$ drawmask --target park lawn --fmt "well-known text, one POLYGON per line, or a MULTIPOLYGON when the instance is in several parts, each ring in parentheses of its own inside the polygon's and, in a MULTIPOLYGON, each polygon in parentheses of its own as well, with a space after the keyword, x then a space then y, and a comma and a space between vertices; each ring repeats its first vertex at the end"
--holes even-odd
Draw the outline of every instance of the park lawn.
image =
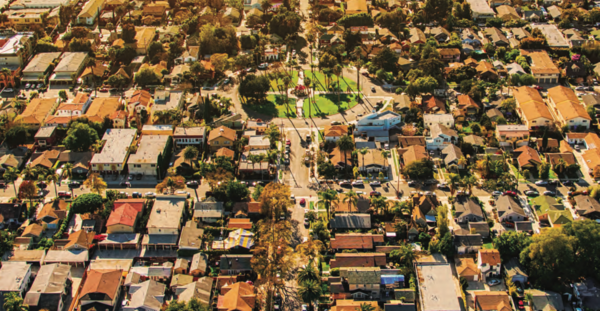
POLYGON ((358 104, 357 100, 357 96, 353 94, 340 94, 340 101, 339 105, 335 103, 338 101, 338 94, 323 94, 321 95, 316 95, 314 99, 315 104, 312 104, 312 100, 305 99, 303 105, 303 109, 305 117, 309 117, 309 110, 313 116, 321 117, 336 114, 354 107, 358 104))
MULTIPOLYGON (((285 88, 285 86, 282 79, 278 79, 276 80, 270 80, 270 83, 271 87, 270 91, 275 92, 281 92, 281 90, 285 88)), ((288 88, 294 88, 298 83, 298 71, 294 70, 292 72, 292 80, 288 88)))
MULTIPOLYGON (((326 83, 326 76, 321 72, 315 71, 314 76, 317 78, 314 78, 312 73, 309 69, 304 71, 305 76, 311 80, 313 84, 316 82, 315 87, 315 91, 329 91, 333 92, 338 90, 334 89, 328 90, 326 88, 327 84, 326 83)), ((357 91, 357 85, 355 81, 346 76, 340 76, 340 90, 343 92, 357 91)), ((333 82, 337 82, 337 77, 332 74, 328 85, 332 85, 333 82)))
POLYGON ((250 109, 254 111, 268 116, 284 118, 290 117, 295 118, 296 116, 296 106, 295 108, 296 100, 293 98, 289 98, 288 103, 290 114, 288 117, 288 110, 284 104, 285 96, 281 95, 275 95, 271 94, 267 95, 266 99, 259 104, 254 104, 250 106, 250 109))

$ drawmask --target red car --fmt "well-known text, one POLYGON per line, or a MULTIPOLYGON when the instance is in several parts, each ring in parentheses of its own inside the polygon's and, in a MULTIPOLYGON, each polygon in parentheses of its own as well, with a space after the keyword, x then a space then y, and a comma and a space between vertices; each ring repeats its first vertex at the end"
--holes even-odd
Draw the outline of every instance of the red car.
POLYGON ((506 191, 504 194, 504 195, 517 196, 517 193, 514 191, 506 191))
POLYGON ((539 90, 543 90, 543 87, 539 86, 540 85, 537 85, 533 86, 534 89, 539 90))
POLYGON ((286 145, 291 145, 291 142, 288 138, 286 141, 286 145))
POLYGON ((303 205, 307 204, 306 203, 306 201, 304 198, 300 200, 300 204, 303 205))

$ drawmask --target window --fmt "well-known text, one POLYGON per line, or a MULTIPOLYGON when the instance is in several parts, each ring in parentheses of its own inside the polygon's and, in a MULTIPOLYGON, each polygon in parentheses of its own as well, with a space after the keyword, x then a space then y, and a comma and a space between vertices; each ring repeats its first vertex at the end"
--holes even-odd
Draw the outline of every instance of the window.
POLYGON ((220 143, 218 141, 214 141, 213 143, 214 145, 218 145, 220 143))
POLYGON ((575 121, 571 120, 570 123, 573 123, 575 121))
POLYGON ((141 168, 141 165, 139 164, 134 164, 133 167, 136 168, 141 168))
POLYGON ((155 164, 151 164, 151 167, 156 167, 156 165, 155 164))

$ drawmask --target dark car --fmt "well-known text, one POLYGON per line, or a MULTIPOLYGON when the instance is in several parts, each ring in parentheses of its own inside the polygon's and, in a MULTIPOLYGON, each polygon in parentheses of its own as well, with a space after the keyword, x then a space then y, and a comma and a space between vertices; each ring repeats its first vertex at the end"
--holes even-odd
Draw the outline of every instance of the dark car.
POLYGON ((137 180, 141 180, 143 176, 142 174, 137 174, 136 177, 137 180))
POLYGON ((190 188, 194 189, 198 188, 199 185, 197 181, 190 181, 186 183, 187 187, 190 188))
POLYGON ((561 183, 565 186, 572 185, 574 184, 570 181, 570 180, 566 180, 561 183))
POLYGON ((123 181, 123 182, 120 183, 120 186, 123 187, 129 187, 132 185, 128 182, 123 181))
POLYGON ((76 188, 80 187, 80 183, 76 181, 73 181, 68 184, 69 188, 76 188))
POLYGON ((371 197, 375 196, 377 197, 381 196, 381 193, 377 191, 371 191, 370 194, 371 197))
POLYGON ((47 184, 45 182, 41 181, 42 182, 38 182, 37 187, 41 189, 45 189, 47 188, 47 184))
POLYGON ((206 197, 210 197, 213 196, 213 192, 211 191, 206 191, 205 194, 206 197))

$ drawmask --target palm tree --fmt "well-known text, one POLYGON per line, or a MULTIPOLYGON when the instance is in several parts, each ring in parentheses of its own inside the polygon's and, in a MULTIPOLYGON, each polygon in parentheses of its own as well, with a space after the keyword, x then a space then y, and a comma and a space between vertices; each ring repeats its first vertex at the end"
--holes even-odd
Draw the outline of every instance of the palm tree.
POLYGON ((359 311, 375 311, 375 307, 374 307, 370 304, 366 303, 362 303, 360 306, 359 311))
POLYGON ((312 261, 314 258, 321 257, 321 252, 325 250, 325 246, 323 242, 319 240, 314 239, 310 235, 307 241, 296 246, 296 251, 302 255, 309 258, 309 261, 312 261))
POLYGON ((10 183, 12 183, 14 188, 15 194, 16 197, 17 195, 17 191, 15 183, 19 176, 19 172, 17 168, 13 167, 8 167, 5 171, 3 175, 3 178, 10 183))
POLYGON ((467 159, 463 156, 458 160, 458 166, 462 166, 464 168, 468 163, 467 159))
POLYGON ((291 116, 291 113, 289 109, 289 100, 288 95, 289 97, 288 89, 290 82, 291 84, 291 80, 290 76, 286 75, 282 78, 285 88, 285 102, 284 104, 288 113, 288 116, 291 116))
POLYGON ((477 184, 477 180, 474 176, 470 175, 469 176, 465 176, 462 180, 462 183, 464 187, 466 187, 469 192, 469 194, 472 194, 472 187, 477 184))
POLYGON ((341 93, 340 84, 340 75, 344 74, 343 73, 343 67, 338 64, 337 64, 332 68, 332 72, 337 78, 337 85, 338 101, 338 105, 341 105, 340 98, 340 91, 341 93))
POLYGON ((353 62, 353 64, 357 71, 357 92, 361 91, 360 90, 360 71, 365 64, 360 58, 361 49, 360 47, 356 47, 355 50, 355 55, 358 50, 358 54, 356 55, 358 59, 357 60, 353 62))
POLYGON ((385 210, 388 205, 387 198, 383 196, 377 196, 371 198, 371 205, 374 207, 378 214, 383 214, 381 213, 382 209, 384 212, 385 210))
POLYGON ((350 205, 350 211, 353 206, 357 206, 358 196, 358 194, 352 190, 350 190, 350 191, 344 194, 343 202, 348 202, 350 205))
POLYGON ((395 214, 399 214, 403 215, 406 214, 410 214, 410 205, 405 202, 395 200, 391 201, 388 201, 390 207, 395 214))
POLYGON ((192 160, 196 159, 198 155, 199 152, 197 148, 193 146, 187 146, 184 151, 183 155, 184 159, 185 160, 189 161, 190 166, 193 170, 193 165, 192 160))
POLYGON ((453 197, 456 190, 456 188, 460 181, 460 177, 458 174, 450 173, 449 176, 450 188, 451 194, 453 197))
POLYGON ((59 175, 54 172, 50 172, 46 177, 45 181, 48 183, 53 183, 54 185, 55 193, 55 197, 58 197, 57 192, 57 183, 59 180, 59 175))
POLYGON ((562 175, 565 171, 568 165, 567 164, 564 160, 565 159, 560 158, 556 164, 554 166, 554 170, 560 175, 562 175))
POLYGON ((318 197, 320 201, 322 201, 325 207, 327 215, 327 218, 329 221, 330 217, 331 204, 338 201, 338 195, 337 191, 331 189, 318 192, 318 197))
POLYGON ((69 162, 66 162, 63 168, 63 174, 68 178, 72 178, 73 175, 72 174, 73 164, 69 162))
POLYGON ((383 157, 384 161, 384 167, 387 166, 388 162, 388 160, 387 159, 390 154, 390 151, 388 150, 383 149, 382 151, 381 149, 381 156, 383 157))
POLYGON ((253 162, 252 163, 253 173, 255 168, 255 163, 260 161, 261 160, 259 155, 257 154, 250 154, 247 156, 247 160, 251 162, 253 162))
POLYGON ((316 270, 312 261, 308 261, 310 262, 304 268, 300 268, 298 272, 297 279, 299 283, 303 284, 307 282, 308 281, 313 281, 318 282, 320 279, 319 273, 316 270))
MULTIPOLYGON (((301 284, 297 292, 298 296, 303 302, 311 304, 315 301, 321 296, 322 292, 321 286, 319 282, 310 280, 301 284)), ((12 311, 14 310, 9 310, 12 311)))
POLYGON ((343 135, 336 143, 341 153, 342 151, 344 155, 344 163, 346 167, 347 165, 347 151, 352 151, 354 148, 354 143, 351 137, 347 135, 343 135))
POLYGON ((3 306, 4 310, 9 311, 27 311, 29 310, 28 306, 23 304, 23 298, 22 298, 15 292, 11 292, 4 295, 4 302, 3 306))

